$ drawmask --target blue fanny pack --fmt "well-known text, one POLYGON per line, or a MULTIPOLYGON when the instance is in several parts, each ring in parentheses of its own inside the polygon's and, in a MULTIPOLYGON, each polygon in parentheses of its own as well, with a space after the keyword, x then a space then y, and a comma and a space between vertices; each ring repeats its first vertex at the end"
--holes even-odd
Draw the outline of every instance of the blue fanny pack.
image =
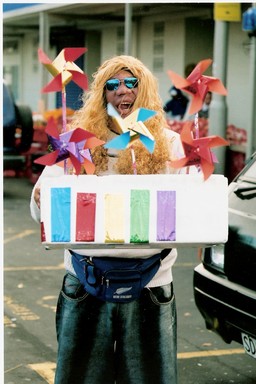
POLYGON ((142 290, 150 281, 159 269, 161 262, 169 253, 171 249, 165 249, 160 253, 145 259, 141 258, 137 259, 106 257, 93 257, 93 258, 79 254, 71 250, 69 250, 72 256, 72 264, 76 274, 81 283, 87 292, 96 297, 104 301, 113 302, 129 302, 137 299, 140 295, 142 290))

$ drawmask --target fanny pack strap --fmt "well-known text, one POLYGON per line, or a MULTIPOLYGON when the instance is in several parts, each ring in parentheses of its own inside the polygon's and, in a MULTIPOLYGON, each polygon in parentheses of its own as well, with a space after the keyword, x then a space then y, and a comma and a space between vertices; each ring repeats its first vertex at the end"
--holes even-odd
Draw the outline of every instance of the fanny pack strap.
MULTIPOLYGON (((170 253, 171 249, 163 249, 160 253, 161 256, 160 257, 161 261, 162 260, 170 253)), ((81 258, 82 255, 80 255, 76 252, 72 251, 74 250, 69 249, 69 251, 72 256, 77 256, 78 254, 81 258)), ((91 258, 88 256, 84 255, 83 258, 91 258)), ((115 259, 117 259, 116 257, 115 259)))
POLYGON ((161 256, 161 260, 162 260, 170 253, 171 249, 164 249, 160 252, 161 256))

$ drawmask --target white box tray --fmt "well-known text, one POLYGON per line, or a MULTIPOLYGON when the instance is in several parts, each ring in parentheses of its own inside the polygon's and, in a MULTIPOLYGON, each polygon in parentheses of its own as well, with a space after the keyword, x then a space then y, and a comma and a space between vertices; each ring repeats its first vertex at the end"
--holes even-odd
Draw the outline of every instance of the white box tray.
POLYGON ((202 174, 183 175, 112 175, 108 176, 82 175, 78 176, 72 175, 43 179, 41 186, 41 203, 42 243, 49 248, 109 248, 166 248, 191 246, 195 247, 200 246, 205 247, 226 242, 228 235, 228 181, 223 175, 213 175, 204 182, 202 174), (90 194, 94 197, 95 217, 89 217, 77 208, 77 193, 90 194), (90 241, 84 241, 78 236, 78 232, 83 234, 83 219, 86 226, 90 220, 94 223, 94 233, 90 241), (138 236, 138 242, 134 242, 134 227, 139 228, 139 221, 143 222, 142 226, 145 230, 145 218, 139 217, 148 210, 148 221, 146 233, 138 236), (131 201, 134 193, 148 198, 148 207, 144 198, 133 206, 131 201), (158 198, 165 192, 168 202, 161 201, 161 212, 158 198), (80 217, 80 230, 77 229, 77 216, 80 217), (63 191, 69 193, 62 200, 63 191), (56 193, 58 202, 56 206, 56 193), (168 230, 168 225, 173 227, 168 230), (165 210, 162 205, 166 204, 165 210))

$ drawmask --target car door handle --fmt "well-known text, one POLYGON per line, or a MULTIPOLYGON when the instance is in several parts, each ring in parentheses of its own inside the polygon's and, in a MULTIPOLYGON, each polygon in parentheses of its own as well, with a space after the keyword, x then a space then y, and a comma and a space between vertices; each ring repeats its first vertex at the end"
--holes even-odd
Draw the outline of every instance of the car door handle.
POLYGON ((255 197, 256 197, 256 186, 252 187, 242 188, 237 188, 234 192, 239 198, 244 199, 251 199, 255 197))

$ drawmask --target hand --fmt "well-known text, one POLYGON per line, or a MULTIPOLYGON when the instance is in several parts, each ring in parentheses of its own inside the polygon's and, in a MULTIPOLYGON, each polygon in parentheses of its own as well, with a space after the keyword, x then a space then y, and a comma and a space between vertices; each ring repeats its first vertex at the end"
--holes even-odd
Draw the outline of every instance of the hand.
POLYGON ((39 209, 40 209, 40 187, 36 187, 38 188, 35 188, 34 195, 34 199, 39 209))

